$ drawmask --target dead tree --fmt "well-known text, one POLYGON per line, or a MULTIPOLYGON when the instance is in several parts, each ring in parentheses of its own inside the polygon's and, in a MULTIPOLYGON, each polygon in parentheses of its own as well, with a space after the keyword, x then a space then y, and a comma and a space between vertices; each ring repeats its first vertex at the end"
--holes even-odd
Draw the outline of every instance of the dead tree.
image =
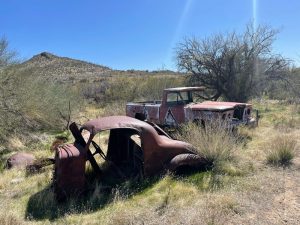
POLYGON ((261 92, 265 84, 270 81, 285 79, 285 74, 289 66, 290 62, 281 56, 272 52, 272 45, 278 32, 266 26, 260 26, 255 29, 249 24, 243 34, 232 33, 215 35, 201 40, 194 38, 186 38, 183 42, 179 43, 176 49, 176 53, 177 63, 179 70, 184 71, 190 74, 190 83, 196 85, 204 86, 207 90, 202 97, 205 99, 210 99, 215 100, 222 96, 225 99, 231 101, 239 101, 244 102, 261 92))

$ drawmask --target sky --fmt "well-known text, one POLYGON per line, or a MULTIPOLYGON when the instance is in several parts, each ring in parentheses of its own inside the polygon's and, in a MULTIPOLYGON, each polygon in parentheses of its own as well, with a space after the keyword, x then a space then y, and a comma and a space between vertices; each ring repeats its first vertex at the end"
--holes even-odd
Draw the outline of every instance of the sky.
POLYGON ((22 59, 28 59, 37 54, 46 51, 56 55, 79 59, 123 70, 131 69, 152 70, 169 69, 176 70, 175 48, 178 43, 182 42, 185 37, 195 37, 201 39, 215 34, 235 31, 242 32, 247 24, 252 21, 256 24, 268 25, 280 31, 274 44, 274 52, 282 54, 300 64, 300 0, 125 0, 44 0, 0 0, 0 37, 5 36, 9 42, 10 48, 16 50, 22 59))

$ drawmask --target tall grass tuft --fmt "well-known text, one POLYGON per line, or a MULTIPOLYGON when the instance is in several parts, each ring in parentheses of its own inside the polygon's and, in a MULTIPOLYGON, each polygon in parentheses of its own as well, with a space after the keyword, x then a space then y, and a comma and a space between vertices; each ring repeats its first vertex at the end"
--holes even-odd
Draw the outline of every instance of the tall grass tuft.
POLYGON ((212 123, 207 123, 204 128, 198 125, 193 123, 183 126, 180 130, 175 136, 177 139, 185 141, 191 143, 195 147, 199 154, 203 156, 212 166, 214 170, 222 171, 226 167, 228 167, 228 163, 233 162, 236 157, 236 151, 239 147, 239 139, 237 135, 225 128, 223 122, 216 122, 212 123))
POLYGON ((297 141, 293 136, 289 135, 278 135, 269 142, 268 149, 266 159, 267 159, 267 163, 274 165, 281 166, 287 166, 292 163, 291 162, 294 157, 295 157, 295 153, 297 141))

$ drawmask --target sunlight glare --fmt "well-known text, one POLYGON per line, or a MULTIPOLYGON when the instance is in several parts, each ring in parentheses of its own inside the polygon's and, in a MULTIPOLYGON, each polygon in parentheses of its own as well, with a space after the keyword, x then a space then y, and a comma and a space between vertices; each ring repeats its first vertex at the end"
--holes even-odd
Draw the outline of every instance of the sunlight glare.
MULTIPOLYGON (((169 49, 167 54, 166 61, 171 61, 174 48, 176 44, 179 40, 184 24, 188 16, 193 0, 187 0, 184 7, 177 26, 171 41, 169 49)), ((168 63, 167 63, 167 64, 171 65, 168 63)))
POLYGON ((252 0, 252 11, 253 25, 254 27, 252 28, 256 29, 257 27, 257 0, 252 0))

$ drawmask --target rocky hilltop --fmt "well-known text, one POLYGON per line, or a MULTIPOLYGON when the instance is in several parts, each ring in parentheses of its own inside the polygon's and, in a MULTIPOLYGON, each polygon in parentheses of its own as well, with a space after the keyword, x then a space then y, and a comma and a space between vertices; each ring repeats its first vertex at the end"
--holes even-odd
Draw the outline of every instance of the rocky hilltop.
POLYGON ((87 62, 80 60, 73 59, 66 57, 60 57, 47 52, 43 52, 34 56, 29 60, 24 62, 18 66, 20 70, 25 70, 29 72, 34 75, 41 76, 47 79, 64 82, 72 82, 85 80, 89 79, 94 80, 100 77, 110 75, 111 69, 107 67, 87 62))
POLYGON ((114 76, 144 76, 151 75, 166 76, 183 75, 174 71, 166 70, 150 71, 144 70, 114 70, 106 66, 99 65, 80 60, 64 57, 57 56, 51 53, 43 52, 34 56, 30 59, 16 66, 21 71, 26 72, 38 77, 42 77, 48 80, 65 83, 78 83, 76 82, 90 83, 101 80, 104 78, 114 76))

